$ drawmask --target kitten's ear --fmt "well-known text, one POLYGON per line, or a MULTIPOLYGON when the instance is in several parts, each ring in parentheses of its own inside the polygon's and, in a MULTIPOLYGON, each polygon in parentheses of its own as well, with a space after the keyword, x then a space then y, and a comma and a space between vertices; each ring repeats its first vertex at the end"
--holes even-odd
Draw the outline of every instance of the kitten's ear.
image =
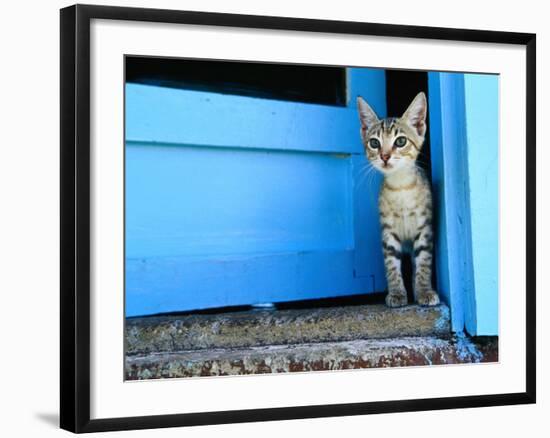
POLYGON ((359 116, 361 123, 362 133, 366 133, 366 132, 371 126, 379 121, 379 120, 376 114, 363 98, 359 95, 357 98, 357 104, 358 108, 359 116))
POLYGON ((420 137, 424 137, 426 130, 427 101, 424 93, 420 92, 414 99, 405 112, 402 117, 402 119, 405 119, 409 125, 415 129, 417 133, 420 137))

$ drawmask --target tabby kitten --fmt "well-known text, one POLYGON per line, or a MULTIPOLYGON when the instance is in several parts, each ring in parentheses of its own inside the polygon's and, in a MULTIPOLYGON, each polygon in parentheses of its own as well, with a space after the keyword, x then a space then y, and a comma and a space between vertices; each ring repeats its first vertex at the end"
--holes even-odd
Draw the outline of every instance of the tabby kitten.
POLYGON ((360 132, 366 155, 371 164, 383 174, 384 178, 379 195, 379 206, 384 259, 388 288, 386 303, 388 307, 398 307, 407 305, 407 295, 401 271, 401 259, 404 251, 411 253, 414 269, 414 295, 417 303, 424 306, 434 306, 440 303, 438 294, 433 290, 431 282, 433 237, 432 230, 432 200, 429 182, 424 173, 415 163, 425 139, 427 104, 425 94, 421 92, 417 95, 401 118, 387 118, 380 120, 363 98, 357 97, 358 108, 361 124, 360 132))

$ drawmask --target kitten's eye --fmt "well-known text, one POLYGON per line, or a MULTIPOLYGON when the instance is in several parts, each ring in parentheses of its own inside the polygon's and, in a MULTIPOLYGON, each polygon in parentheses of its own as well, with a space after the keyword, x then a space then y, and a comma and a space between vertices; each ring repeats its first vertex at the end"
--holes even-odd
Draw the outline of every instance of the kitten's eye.
POLYGON ((371 148, 376 149, 380 148, 380 143, 378 139, 374 138, 373 138, 369 140, 369 144, 371 148))
POLYGON ((407 142, 407 138, 403 136, 399 136, 394 142, 394 145, 397 147, 404 147, 407 142))

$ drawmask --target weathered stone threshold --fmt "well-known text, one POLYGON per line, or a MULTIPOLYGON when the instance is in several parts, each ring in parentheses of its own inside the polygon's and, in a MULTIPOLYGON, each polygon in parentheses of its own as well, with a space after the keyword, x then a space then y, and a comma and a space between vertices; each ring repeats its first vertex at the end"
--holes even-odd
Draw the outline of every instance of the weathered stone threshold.
POLYGON ((206 376, 238 375, 310 371, 346 370, 351 369, 432 365, 485 362, 493 360, 468 339, 458 340, 456 338, 446 339, 431 337, 422 337, 364 340, 292 345, 282 345, 229 349, 195 350, 173 353, 157 353, 127 357, 126 375, 129 380, 206 376))
POLYGON ((450 321, 448 308, 444 305, 432 307, 409 306, 393 310, 383 305, 358 305, 323 308, 280 310, 258 310, 210 315, 196 315, 151 317, 128 319, 126 326, 126 353, 133 354, 216 348, 226 348, 326 342, 413 336, 450 336, 450 321))
POLYGON ((164 316, 128 319, 126 325, 126 378, 130 380, 164 378, 313 371, 480 362, 496 360, 496 344, 478 345, 468 339, 451 336, 449 310, 443 305, 431 308, 412 306, 392 310, 382 305, 357 305, 325 308, 278 310, 259 310, 209 315, 164 316))

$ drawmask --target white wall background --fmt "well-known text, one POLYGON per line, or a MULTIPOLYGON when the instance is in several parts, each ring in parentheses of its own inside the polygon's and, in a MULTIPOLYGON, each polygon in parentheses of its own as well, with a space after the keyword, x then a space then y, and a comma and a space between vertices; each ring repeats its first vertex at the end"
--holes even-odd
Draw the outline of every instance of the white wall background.
MULTIPOLYGON (((4 3, 0 17, 0 122, 0 312, 0 433, 4 436, 54 436, 66 433, 57 429, 58 413, 58 378, 59 192, 59 84, 59 8, 72 3, 56 0, 45 2, 28 0, 4 3)), ((394 436, 406 434, 411 437, 442 435, 446 438, 476 436, 523 436, 548 430, 550 382, 541 371, 548 364, 550 323, 543 317, 548 305, 542 294, 550 285, 550 280, 541 276, 548 264, 545 247, 550 237, 549 228, 542 226, 550 221, 546 189, 550 184, 550 173, 543 165, 550 157, 545 147, 543 129, 549 113, 542 102, 550 100, 549 89, 544 80, 548 75, 548 50, 550 34, 542 1, 526 0, 508 5, 503 2, 471 0, 443 4, 439 1, 394 0, 390 2, 345 0, 327 2, 298 0, 258 1, 249 0, 127 1, 104 0, 97 3, 103 4, 346 20, 530 32, 538 33, 538 224, 538 289, 539 403, 534 406, 507 407, 249 424, 216 426, 121 433, 125 436, 181 436, 183 432, 189 437, 232 436, 340 436, 345 433, 357 436, 394 436)))

